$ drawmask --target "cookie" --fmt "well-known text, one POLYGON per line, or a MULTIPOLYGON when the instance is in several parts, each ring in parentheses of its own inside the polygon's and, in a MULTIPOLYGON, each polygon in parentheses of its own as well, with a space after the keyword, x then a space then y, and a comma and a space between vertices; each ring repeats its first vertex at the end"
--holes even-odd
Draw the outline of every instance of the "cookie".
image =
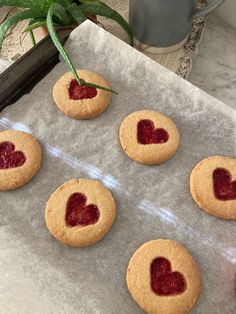
POLYGON ((41 147, 38 141, 32 136, 24 132, 13 130, 8 130, 0 132, 0 191, 12 190, 24 185, 32 179, 37 173, 41 166, 42 156, 42 152, 41 147))
POLYGON ((190 189, 193 198, 199 207, 208 213, 217 217, 225 219, 234 220, 236 219, 236 158, 220 156, 213 156, 203 160, 196 165, 191 174, 190 179, 190 189))
POLYGON ((137 303, 146 313, 153 314, 184 314, 188 313, 197 301, 200 293, 201 284, 198 266, 189 253, 183 246, 174 241, 160 239, 148 242, 142 245, 134 254, 130 260, 126 278, 128 288, 133 298, 137 303))
POLYGON ((150 110, 143 110, 132 113, 124 119, 121 125, 119 134, 121 146, 126 154, 132 159, 140 163, 150 165, 162 163, 170 159, 176 153, 180 140, 179 132, 174 122, 168 117, 161 113, 150 110))
MULTIPOLYGON (((59 79, 54 86, 53 91, 53 97, 56 104, 61 111, 66 115, 71 117, 75 119, 88 119, 96 117, 100 114, 107 108, 111 101, 112 96, 111 92, 91 87, 84 86, 78 85, 71 72, 67 72, 61 77, 59 79)), ((81 79, 87 82, 96 84, 105 87, 110 88, 109 84, 102 76, 97 73, 91 71, 85 70, 78 70, 77 73, 81 79)))
POLYGON ((116 205, 114 200, 110 191, 102 185, 99 181, 87 179, 74 179, 65 183, 54 192, 47 203, 45 213, 45 218, 48 229, 52 235, 64 244, 75 247, 85 247, 94 244, 102 239, 108 232, 112 226, 116 215, 116 205))

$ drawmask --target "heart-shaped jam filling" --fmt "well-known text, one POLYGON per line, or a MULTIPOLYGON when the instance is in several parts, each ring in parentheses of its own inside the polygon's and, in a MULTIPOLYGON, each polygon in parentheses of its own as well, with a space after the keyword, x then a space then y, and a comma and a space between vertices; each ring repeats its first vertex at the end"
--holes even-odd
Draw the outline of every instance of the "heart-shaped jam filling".
POLYGON ((150 269, 151 283, 151 287, 154 293, 161 296, 171 296, 183 293, 186 290, 187 286, 184 276, 181 273, 177 272, 172 272, 171 264, 170 261, 163 257, 157 257, 152 261, 150 269))
MULTIPOLYGON (((78 84, 78 82, 74 79, 72 79, 69 86, 69 95, 70 99, 77 100, 87 99, 96 97, 97 93, 97 89, 93 87, 83 86, 78 84)), ((81 81, 83 81, 82 79, 81 81)))
POLYGON ((218 200, 226 201, 227 200, 236 200, 236 181, 232 181, 232 177, 231 173, 227 170, 223 168, 218 168, 214 170, 213 175, 214 192, 215 196, 218 200))
POLYGON ((145 145, 148 144, 159 144, 167 142, 169 138, 169 134, 168 133, 165 129, 161 128, 155 128, 153 121, 152 121, 148 119, 144 119, 139 121, 137 127, 137 137, 138 143, 145 145))
POLYGON ((80 193, 73 193, 70 197, 67 202, 66 211, 66 215, 65 217, 66 223, 69 227, 80 226, 86 226, 91 224, 95 224, 98 221, 100 214, 99 210, 97 206, 93 204, 86 205, 87 199, 87 198, 84 194, 80 193))
POLYGON ((15 146, 13 143, 9 142, 1 142, 0 145, 0 169, 7 169, 19 167, 23 165, 25 163, 26 159, 26 158, 23 152, 19 151, 15 151, 15 146))

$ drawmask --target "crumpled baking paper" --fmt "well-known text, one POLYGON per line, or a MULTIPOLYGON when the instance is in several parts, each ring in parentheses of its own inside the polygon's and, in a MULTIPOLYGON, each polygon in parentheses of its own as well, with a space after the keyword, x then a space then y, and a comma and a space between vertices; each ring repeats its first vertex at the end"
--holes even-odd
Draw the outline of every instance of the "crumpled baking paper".
POLYGON ((189 187, 189 178, 192 168, 202 159, 211 155, 235 155, 235 111, 177 76, 89 21, 88 20, 71 33, 66 46, 75 63, 78 67, 97 71, 105 77, 120 95, 114 96, 109 108, 97 118, 85 121, 77 121, 63 115, 53 103, 52 90, 54 83, 68 69, 64 62, 60 62, 30 93, 0 113, 0 130, 12 128, 29 132, 41 141, 43 148, 43 164, 38 174, 30 183, 15 191, 0 193, 0 312, 9 314, 94 313, 98 314, 142 313, 141 309, 136 305, 127 289, 125 280, 126 270, 130 257, 141 244, 152 239, 170 238, 178 241, 187 247, 200 267, 202 279, 202 293, 198 304, 191 313, 228 314, 236 313, 236 302, 234 289, 236 268, 236 223, 215 218, 200 210, 191 198, 189 187), (112 229, 106 237, 96 245, 85 249, 74 249, 62 245, 49 234, 44 221, 44 211, 47 200, 57 187, 69 179, 85 177, 101 180, 112 192, 117 202, 117 219, 112 229), (169 115, 176 123, 181 133, 181 144, 175 157, 161 166, 145 166, 132 161, 124 154, 119 144, 118 133, 120 124, 125 116, 134 111, 146 108, 154 109, 169 115))

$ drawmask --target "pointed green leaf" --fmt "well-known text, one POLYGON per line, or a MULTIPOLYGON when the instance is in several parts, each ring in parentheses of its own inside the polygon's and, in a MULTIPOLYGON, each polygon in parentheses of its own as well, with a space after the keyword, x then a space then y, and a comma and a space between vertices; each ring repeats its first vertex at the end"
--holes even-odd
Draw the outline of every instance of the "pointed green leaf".
POLYGON ((47 25, 49 33, 54 44, 57 48, 59 52, 65 61, 68 65, 71 70, 71 71, 78 82, 80 85, 80 80, 76 71, 67 53, 61 43, 58 37, 54 28, 53 21, 53 17, 61 6, 60 4, 56 3, 55 3, 51 5, 48 11, 47 18, 47 25))
POLYGON ((41 13, 36 12, 33 10, 28 10, 20 12, 19 12, 14 15, 11 16, 4 21, 0 26, 0 48, 1 50, 2 43, 5 35, 9 28, 19 22, 33 17, 40 17, 39 14, 41 13))
MULTIPOLYGON (((49 9, 47 17, 47 24, 48 30, 53 42, 57 48, 59 52, 69 67, 75 79, 77 80, 78 84, 83 85, 91 86, 92 84, 93 83, 82 82, 79 77, 73 64, 69 56, 64 48, 61 43, 55 31, 53 23, 53 16, 58 10, 61 5, 57 3, 53 3, 49 9)), ((111 92, 115 92, 102 86, 96 85, 96 88, 106 90, 111 92)))
POLYGON ((81 81, 81 85, 83 85, 96 88, 101 89, 107 91, 109 91, 117 95, 119 94, 115 91, 109 88, 101 86, 96 84, 83 81, 81 81))
MULTIPOLYGON (((27 0, 0 0, 0 7, 5 6, 13 6, 25 8, 32 9, 42 10, 42 14, 46 12, 44 6, 44 2, 46 2, 47 1, 43 1, 27 0)), ((50 0, 52 1, 54 0, 50 0)))
POLYGON ((31 39, 33 47, 34 46, 36 45, 36 40, 34 34, 32 30, 29 31, 29 32, 31 39))
POLYGON ((74 3, 75 4, 72 4, 66 8, 67 10, 72 16, 77 23, 80 24, 82 23, 87 19, 85 15, 81 9, 80 6, 79 6, 74 3))
POLYGON ((43 22, 42 20, 34 23, 33 22, 29 24, 29 26, 23 31, 25 32, 29 32, 35 29, 40 27, 45 26, 47 25, 45 19, 43 22))

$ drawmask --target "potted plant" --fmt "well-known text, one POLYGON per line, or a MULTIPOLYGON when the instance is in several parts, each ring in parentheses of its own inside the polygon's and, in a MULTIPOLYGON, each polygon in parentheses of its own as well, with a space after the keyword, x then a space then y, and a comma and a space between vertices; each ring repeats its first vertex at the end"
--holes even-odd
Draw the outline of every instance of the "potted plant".
POLYGON ((5 35, 8 29, 15 24, 23 20, 29 19, 30 21, 26 31, 30 32, 33 39, 33 29, 37 28, 41 26, 46 26, 54 44, 69 67, 79 85, 84 85, 114 92, 114 91, 101 86, 80 80, 73 64, 69 56, 58 38, 56 31, 57 28, 74 26, 83 22, 88 18, 96 16, 103 16, 111 19, 117 22, 128 33, 130 45, 133 45, 133 35, 132 30, 128 23, 123 18, 121 15, 101 1, 99 0, 52 0, 43 0, 39 1, 31 0, 0 0, 0 7, 7 6, 14 6, 23 8, 23 10, 8 18, 0 25, 0 50, 5 35))

